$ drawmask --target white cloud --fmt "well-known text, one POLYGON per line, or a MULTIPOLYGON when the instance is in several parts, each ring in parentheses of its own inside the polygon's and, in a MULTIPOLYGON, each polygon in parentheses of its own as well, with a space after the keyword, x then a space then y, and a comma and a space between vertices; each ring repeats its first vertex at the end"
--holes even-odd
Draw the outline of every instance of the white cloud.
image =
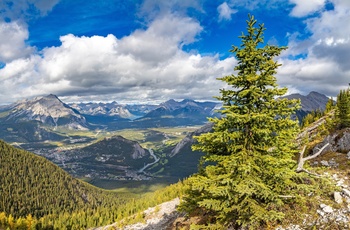
POLYGON ((171 14, 167 17, 163 16, 152 22, 146 30, 138 30, 128 36, 118 39, 114 35, 85 37, 78 37, 71 34, 62 36, 60 46, 47 48, 42 51, 41 56, 33 55, 28 58, 22 58, 8 63, 5 68, 0 69, 0 80, 6 79, 6 87, 0 85, 0 100, 14 100, 20 97, 28 97, 43 94, 55 93, 61 96, 80 96, 90 98, 97 94, 101 98, 114 99, 118 101, 125 99, 129 101, 137 101, 143 98, 149 100, 165 100, 171 98, 180 99, 184 98, 205 99, 212 99, 212 95, 218 95, 219 89, 224 85, 215 78, 231 73, 236 62, 234 58, 219 60, 218 55, 210 56, 205 56, 195 53, 182 51, 183 46, 194 42, 203 29, 199 23, 188 17, 178 17, 171 14), (15 95, 15 98, 5 98, 9 95, 15 95))
POLYGON ((166 60, 175 55, 182 46, 192 43, 196 40, 196 35, 202 31, 202 28, 199 23, 188 17, 182 18, 168 15, 154 21, 146 31, 142 30, 138 30, 133 33, 132 36, 124 37, 120 42, 120 50, 124 53, 132 56, 136 59, 140 59, 145 62, 160 63, 164 60, 166 60))
POLYGON ((217 10, 219 14, 218 19, 219 21, 226 20, 231 20, 231 15, 237 12, 238 11, 231 8, 230 7, 227 3, 228 2, 224 2, 218 6, 217 9, 217 10))
POLYGON ((316 12, 322 9, 323 8, 326 1, 327 0, 290 0, 288 1, 294 5, 295 5, 291 13, 291 16, 298 17, 303 17, 316 12))
POLYGON ((6 62, 22 57, 29 55, 33 50, 33 49, 25 44, 25 40, 28 39, 29 34, 27 28, 23 25, 22 25, 17 21, 8 23, 0 22, 0 62, 6 62))
POLYGON ((350 2, 347 0, 331 0, 334 6, 334 10, 324 11, 317 17, 310 18, 306 20, 307 28, 312 35, 306 40, 302 41, 298 41, 292 36, 289 45, 289 49, 281 59, 283 64, 279 72, 279 80, 281 84, 292 86, 299 88, 302 92, 306 93, 312 90, 322 92, 330 96, 336 96, 341 88, 348 87, 350 76, 350 66, 348 60, 350 60, 350 28, 348 25, 348 20, 350 17, 350 2), (306 56, 300 59, 288 60, 289 55, 295 56, 302 53, 306 56))

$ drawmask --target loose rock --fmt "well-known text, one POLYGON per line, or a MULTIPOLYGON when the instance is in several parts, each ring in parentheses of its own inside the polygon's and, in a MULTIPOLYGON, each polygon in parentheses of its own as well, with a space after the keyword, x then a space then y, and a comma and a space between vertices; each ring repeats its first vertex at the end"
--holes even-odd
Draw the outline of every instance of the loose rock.
POLYGON ((320 207, 322 208, 323 212, 328 213, 332 213, 333 212, 333 208, 327 205, 323 204, 321 204, 320 207))
POLYGON ((335 202, 339 204, 343 203, 343 199, 340 192, 334 192, 334 198, 335 202))

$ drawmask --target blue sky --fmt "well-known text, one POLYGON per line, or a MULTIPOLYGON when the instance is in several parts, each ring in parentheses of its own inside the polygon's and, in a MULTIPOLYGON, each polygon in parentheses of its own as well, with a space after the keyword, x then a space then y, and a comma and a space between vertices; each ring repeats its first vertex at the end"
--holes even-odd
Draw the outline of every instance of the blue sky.
POLYGON ((170 99, 182 99, 211 100, 226 85, 215 79, 232 73, 237 61, 228 51, 232 45, 240 45, 239 35, 246 30, 246 20, 249 13, 267 28, 264 35, 266 43, 276 45, 290 47, 276 59, 283 65, 278 69, 277 79, 280 86, 288 87, 290 93, 306 94, 313 90, 333 97, 350 82, 350 26, 348 22, 350 18, 350 1, 346 0, 169 0, 105 0, 101 1, 81 0, 1 0, 0 8, 0 104, 10 103, 20 99, 54 93, 66 101, 117 101, 121 103, 140 102, 158 102, 170 99))

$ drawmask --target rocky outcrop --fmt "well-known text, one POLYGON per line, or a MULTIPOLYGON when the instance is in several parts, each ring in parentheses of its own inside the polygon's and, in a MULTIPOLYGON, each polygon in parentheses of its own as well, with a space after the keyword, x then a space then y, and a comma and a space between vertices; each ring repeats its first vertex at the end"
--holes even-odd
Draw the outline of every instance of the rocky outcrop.
POLYGON ((191 145, 196 142, 195 141, 194 136, 198 136, 202 134, 203 133, 207 133, 212 131, 213 127, 213 123, 208 123, 199 129, 189 134, 183 139, 179 142, 171 152, 169 156, 172 157, 179 153, 184 148, 187 146, 191 145))
POLYGON ((134 143, 133 148, 134 146, 134 150, 132 154, 132 159, 138 159, 142 158, 147 155, 149 154, 145 151, 146 150, 142 148, 139 143, 135 142, 137 143, 134 143))
POLYGON ((103 230, 112 229, 118 228, 117 229, 130 230, 151 230, 172 229, 171 226, 175 219, 184 215, 176 210, 176 208, 180 202, 180 198, 176 198, 176 199, 160 204, 156 207, 149 208, 143 212, 144 216, 144 223, 137 223, 132 225, 128 225, 121 228, 115 227, 119 225, 117 223, 102 227, 94 228, 94 230, 103 230))
POLYGON ((314 148, 313 153, 317 152, 317 149, 322 147, 323 146, 327 143, 329 143, 329 145, 325 150, 325 152, 328 151, 344 153, 349 153, 350 151, 350 128, 348 128, 336 132, 325 137, 323 141, 314 148))

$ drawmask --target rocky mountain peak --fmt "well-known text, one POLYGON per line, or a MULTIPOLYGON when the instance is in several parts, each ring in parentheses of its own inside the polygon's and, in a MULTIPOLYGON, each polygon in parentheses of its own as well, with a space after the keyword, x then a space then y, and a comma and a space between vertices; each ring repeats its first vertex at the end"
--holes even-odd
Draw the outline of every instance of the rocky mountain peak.
POLYGON ((14 104, 6 120, 25 121, 30 121, 32 120, 39 121, 45 124, 53 126, 64 125, 74 129, 85 129, 87 126, 87 124, 84 117, 67 105, 60 100, 56 95, 51 94, 43 97, 39 97, 29 100, 20 101, 14 104))
POLYGON ((298 93, 289 95, 283 97, 281 98, 296 99, 300 99, 302 108, 303 111, 309 112, 313 111, 318 110, 318 109, 323 111, 329 99, 326 95, 313 91, 306 96, 302 95, 298 93))

